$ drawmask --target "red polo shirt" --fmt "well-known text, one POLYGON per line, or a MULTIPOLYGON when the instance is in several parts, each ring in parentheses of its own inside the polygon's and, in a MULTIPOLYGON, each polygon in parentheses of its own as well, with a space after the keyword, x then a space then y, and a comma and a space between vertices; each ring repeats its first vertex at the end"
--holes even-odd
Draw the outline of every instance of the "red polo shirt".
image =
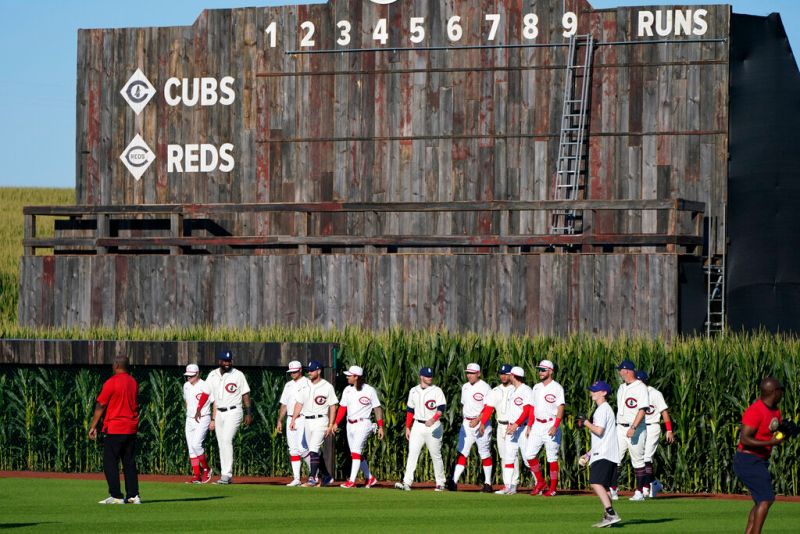
POLYGON ((135 379, 128 373, 118 373, 107 379, 96 401, 106 406, 103 427, 103 431, 108 434, 137 434, 138 420, 138 404, 137 399, 138 385, 135 379))
MULTIPOLYGON (((761 441, 767 441, 773 438, 773 433, 769 428, 772 421, 776 419, 779 424, 781 421, 781 413, 779 409, 770 409, 764 402, 759 399, 748 407, 742 417, 742 424, 756 429, 755 439, 761 441)), ((771 454, 772 446, 758 447, 746 447, 740 442, 737 447, 737 451, 748 452, 768 460, 771 454)))

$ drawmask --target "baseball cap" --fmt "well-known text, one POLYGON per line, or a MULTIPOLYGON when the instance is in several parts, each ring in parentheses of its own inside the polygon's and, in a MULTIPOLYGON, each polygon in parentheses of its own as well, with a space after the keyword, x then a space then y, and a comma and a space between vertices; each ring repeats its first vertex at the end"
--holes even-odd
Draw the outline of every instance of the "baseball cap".
POLYGON ((465 372, 468 373, 478 373, 482 370, 481 369, 480 365, 476 363, 471 363, 466 366, 465 372))
POLYGON ((302 370, 302 366, 301 362, 294 360, 296 361, 293 361, 289 362, 287 372, 290 373, 296 372, 302 370))
POLYGON ((607 393, 611 393, 612 389, 610 385, 604 381, 599 380, 590 385, 587 389, 593 392, 604 391, 607 393))
POLYGON ((518 366, 513 366, 515 367, 512 367, 509 373, 515 376, 519 377, 523 377, 525 376, 525 372, 522 368, 518 366))
POLYGON ((194 376, 198 374, 199 373, 199 369, 198 365, 194 364, 188 364, 186 367, 185 371, 184 376, 194 376))
POLYGON ((420 376, 425 377, 432 378, 433 376, 433 371, 431 367, 424 367, 420 369, 419 374, 420 376))
POLYGON ((363 376, 363 371, 362 367, 354 365, 353 365, 346 371, 343 373, 347 376, 363 376))
POLYGON ((545 360, 540 361, 538 365, 537 364, 537 369, 543 369, 554 370, 554 366, 552 362, 549 360, 545 359, 545 360))
POLYGON ((510 364, 502 364, 499 371, 499 374, 504 375, 510 374, 512 369, 512 365, 510 364))
POLYGON ((323 366, 320 361, 315 360, 313 360, 308 363, 307 367, 307 371, 313 371, 320 370, 324 367, 323 366))
POLYGON ((632 361, 628 359, 624 359, 617 367, 617 370, 635 370, 635 365, 632 361))
POLYGON ((638 380, 643 381, 647 381, 649 378, 648 372, 641 370, 635 372, 635 378, 638 380))
POLYGON ((222 351, 217 354, 217 360, 227 361, 231 361, 232 359, 232 353, 228 350, 227 349, 222 351))

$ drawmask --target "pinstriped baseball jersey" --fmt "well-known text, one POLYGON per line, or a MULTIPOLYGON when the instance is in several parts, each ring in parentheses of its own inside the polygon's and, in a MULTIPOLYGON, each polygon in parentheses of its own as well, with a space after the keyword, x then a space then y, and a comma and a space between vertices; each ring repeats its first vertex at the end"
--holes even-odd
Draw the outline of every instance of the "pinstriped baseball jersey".
POLYGON ((415 419, 426 420, 431 418, 437 411, 437 407, 446 404, 446 400, 443 391, 437 386, 433 385, 423 389, 420 384, 410 390, 407 403, 407 407, 413 409, 415 419))

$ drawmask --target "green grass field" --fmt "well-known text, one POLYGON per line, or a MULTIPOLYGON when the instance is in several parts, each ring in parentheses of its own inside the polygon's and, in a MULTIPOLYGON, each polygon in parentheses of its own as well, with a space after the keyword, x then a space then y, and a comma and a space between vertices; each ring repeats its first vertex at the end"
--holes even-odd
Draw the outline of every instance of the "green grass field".
MULTIPOLYGON (((16 531, 67 532, 229 532, 278 530, 310 532, 518 532, 534 530, 554 531, 558 533, 585 532, 599 519, 601 511, 597 498, 587 496, 562 496, 552 499, 522 495, 507 497, 474 493, 437 493, 427 490, 404 492, 386 489, 290 488, 263 485, 205 486, 145 482, 140 485, 143 505, 108 506, 95 503, 107 495, 104 481, 51 480, 0 478, 0 529, 12 528, 16 531)), ((641 503, 619 500, 616 508, 624 521, 615 528, 631 532, 741 532, 751 504, 747 501, 665 498, 641 503)), ((800 519, 800 503, 777 502, 773 507, 766 525, 766 532, 796 532, 800 519)))

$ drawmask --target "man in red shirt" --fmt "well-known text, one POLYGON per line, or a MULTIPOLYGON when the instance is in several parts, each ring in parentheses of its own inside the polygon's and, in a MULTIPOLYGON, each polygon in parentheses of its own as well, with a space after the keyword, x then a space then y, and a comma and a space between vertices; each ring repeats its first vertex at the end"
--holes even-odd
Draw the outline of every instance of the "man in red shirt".
POLYGON ((775 439, 774 433, 782 419, 778 405, 783 395, 784 387, 778 380, 772 377, 767 377, 760 382, 760 399, 749 406, 743 415, 739 442, 733 463, 735 473, 751 493, 754 505, 750 512, 745 534, 760 534, 770 507, 775 499, 768 467, 769 459, 773 446, 783 444, 783 439, 775 439))
POLYGON ((138 426, 138 383, 129 373, 129 362, 126 356, 117 356, 114 360, 112 377, 105 382, 97 399, 93 418, 89 432, 89 438, 93 440, 97 439, 97 426, 101 417, 105 414, 102 430, 105 435, 103 463, 110 496, 99 504, 140 504, 138 485, 138 476, 135 463, 136 437, 138 426), (119 470, 120 458, 123 465, 127 498, 124 499, 120 489, 119 470))

